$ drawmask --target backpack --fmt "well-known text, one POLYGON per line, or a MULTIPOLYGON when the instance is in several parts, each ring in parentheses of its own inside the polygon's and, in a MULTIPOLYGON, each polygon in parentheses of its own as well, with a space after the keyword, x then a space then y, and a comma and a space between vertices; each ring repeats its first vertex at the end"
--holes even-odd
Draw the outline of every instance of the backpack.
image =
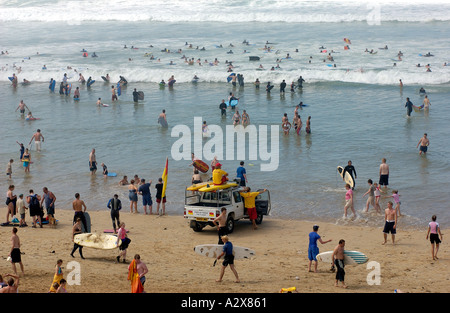
POLYGON ((37 208, 41 207, 40 206, 39 200, 38 200, 36 195, 32 195, 34 196, 30 196, 30 207, 37 208))

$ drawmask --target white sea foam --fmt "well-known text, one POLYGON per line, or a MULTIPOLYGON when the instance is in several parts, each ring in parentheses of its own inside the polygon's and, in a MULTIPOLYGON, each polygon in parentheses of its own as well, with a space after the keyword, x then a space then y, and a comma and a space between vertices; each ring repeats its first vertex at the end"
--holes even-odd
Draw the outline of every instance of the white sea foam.
POLYGON ((254 22, 320 23, 366 21, 379 16, 380 21, 402 21, 415 22, 446 21, 450 20, 449 4, 442 1, 394 1, 380 0, 375 3, 368 1, 349 1, 339 0, 317 1, 287 1, 281 0, 271 1, 267 0, 257 1, 218 0, 214 1, 208 0, 173 0, 169 2, 165 0, 139 1, 135 0, 93 0, 51 1, 16 1, 1 1, 0 21, 36 21, 51 22, 60 21, 74 24, 89 21, 125 21, 129 22, 148 21, 173 22, 216 22, 221 23, 254 22))

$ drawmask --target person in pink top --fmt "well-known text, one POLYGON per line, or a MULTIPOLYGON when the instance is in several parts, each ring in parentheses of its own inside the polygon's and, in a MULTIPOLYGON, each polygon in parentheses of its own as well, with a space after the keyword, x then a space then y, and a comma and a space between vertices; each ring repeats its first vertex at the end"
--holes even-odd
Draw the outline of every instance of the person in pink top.
POLYGON ((122 222, 118 231, 117 236, 117 245, 119 248, 119 254, 116 258, 118 263, 120 262, 120 257, 122 257, 123 261, 123 263, 126 263, 126 254, 128 246, 131 240, 127 237, 127 232, 125 228, 125 223, 122 222), (121 242, 120 246, 118 245, 120 240, 121 242))
POLYGON ((439 245, 443 239, 439 224, 436 221, 437 218, 435 214, 432 217, 432 221, 429 223, 428 228, 426 239, 430 238, 431 246, 431 251, 433 260, 437 260, 438 259, 437 254, 439 249, 439 245))
POLYGON ((392 196, 388 196, 383 198, 388 198, 392 197, 394 201, 395 205, 395 209, 397 213, 397 216, 401 216, 400 207, 401 204, 400 199, 400 195, 398 194, 398 190, 393 190, 393 192, 392 196))
POLYGON ((354 217, 356 217, 356 213, 354 208, 353 197, 353 191, 350 185, 346 183, 346 187, 347 191, 345 195, 345 199, 346 203, 344 207, 344 216, 346 219, 347 215, 347 211, 349 207, 352 211, 354 215, 354 217))

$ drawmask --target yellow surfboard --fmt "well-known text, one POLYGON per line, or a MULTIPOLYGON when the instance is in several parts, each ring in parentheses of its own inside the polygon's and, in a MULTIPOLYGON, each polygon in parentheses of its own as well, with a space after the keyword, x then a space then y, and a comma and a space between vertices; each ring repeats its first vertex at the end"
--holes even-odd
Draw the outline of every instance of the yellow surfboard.
POLYGON ((235 187, 239 185, 236 183, 224 183, 226 184, 219 185, 209 184, 209 187, 208 185, 199 189, 200 192, 208 192, 213 191, 226 189, 231 187, 235 187))
POLYGON ((194 184, 189 187, 186 188, 187 190, 192 191, 196 191, 203 187, 204 187, 208 184, 214 184, 211 182, 201 182, 203 183, 194 184))

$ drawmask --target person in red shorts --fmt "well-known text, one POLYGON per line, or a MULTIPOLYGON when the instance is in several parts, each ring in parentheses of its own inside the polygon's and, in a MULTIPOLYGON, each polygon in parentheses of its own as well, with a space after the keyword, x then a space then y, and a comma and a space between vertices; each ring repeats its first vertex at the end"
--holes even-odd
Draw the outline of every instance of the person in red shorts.
POLYGON ((257 229, 256 222, 257 215, 255 201, 256 197, 260 194, 268 190, 266 189, 262 190, 264 191, 258 192, 251 192, 251 191, 250 187, 246 187, 242 190, 245 190, 239 194, 244 198, 244 205, 250 220, 252 221, 252 229, 255 230, 257 229))

